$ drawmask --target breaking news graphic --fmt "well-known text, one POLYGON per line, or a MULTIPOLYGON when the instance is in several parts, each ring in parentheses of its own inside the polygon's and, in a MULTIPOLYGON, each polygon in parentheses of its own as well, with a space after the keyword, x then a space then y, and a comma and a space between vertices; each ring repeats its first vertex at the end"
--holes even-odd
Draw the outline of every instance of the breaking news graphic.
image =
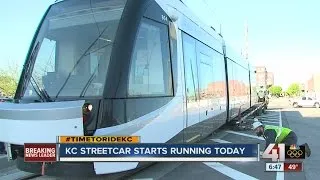
POLYGON ((57 144, 44 144, 46 143, 40 144, 33 144, 29 143, 31 144, 24 144, 24 161, 27 162, 55 162, 57 157, 57 144))

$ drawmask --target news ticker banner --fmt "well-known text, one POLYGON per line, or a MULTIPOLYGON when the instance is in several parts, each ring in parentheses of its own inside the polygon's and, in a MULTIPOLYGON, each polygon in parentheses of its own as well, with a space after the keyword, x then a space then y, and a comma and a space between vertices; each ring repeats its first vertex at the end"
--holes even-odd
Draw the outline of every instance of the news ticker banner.
POLYGON ((303 171, 303 163, 301 162, 296 163, 290 162, 281 162, 277 163, 266 163, 266 171, 277 172, 299 172, 303 171))
POLYGON ((149 161, 153 162, 170 161, 253 161, 259 161, 259 144, 178 144, 152 143, 139 143, 141 139, 137 136, 124 137, 124 136, 114 137, 103 137, 88 137, 84 136, 78 137, 62 136, 64 137, 58 137, 58 144, 25 144, 24 150, 26 162, 53 162, 57 161, 74 162, 82 162, 86 161, 95 162, 136 162, 149 161))
POLYGON ((110 162, 124 162, 149 161, 153 162, 174 161, 259 161, 258 152, 258 144, 169 144, 145 143, 143 144, 67 144, 59 144, 59 161, 74 161, 82 162, 86 161, 95 162, 101 161, 110 162))

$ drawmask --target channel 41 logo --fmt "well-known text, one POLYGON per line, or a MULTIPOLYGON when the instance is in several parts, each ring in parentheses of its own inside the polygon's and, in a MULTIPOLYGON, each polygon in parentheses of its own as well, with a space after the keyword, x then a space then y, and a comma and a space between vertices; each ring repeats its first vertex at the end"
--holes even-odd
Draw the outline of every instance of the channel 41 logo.
POLYGON ((263 153, 262 156, 263 159, 272 159, 272 161, 280 161, 284 162, 287 159, 305 159, 305 146, 299 146, 299 148, 298 148, 295 146, 285 146, 285 144, 270 144, 263 153))

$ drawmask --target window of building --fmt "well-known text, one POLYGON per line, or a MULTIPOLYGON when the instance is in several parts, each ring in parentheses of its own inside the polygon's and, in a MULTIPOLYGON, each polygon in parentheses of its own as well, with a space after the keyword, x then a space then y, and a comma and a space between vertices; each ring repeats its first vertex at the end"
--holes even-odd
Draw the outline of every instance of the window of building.
POLYGON ((172 84, 171 65, 169 51, 169 45, 168 26, 148 19, 143 19, 139 29, 133 53, 129 77, 129 81, 128 92, 129 96, 169 96, 173 95, 172 84))

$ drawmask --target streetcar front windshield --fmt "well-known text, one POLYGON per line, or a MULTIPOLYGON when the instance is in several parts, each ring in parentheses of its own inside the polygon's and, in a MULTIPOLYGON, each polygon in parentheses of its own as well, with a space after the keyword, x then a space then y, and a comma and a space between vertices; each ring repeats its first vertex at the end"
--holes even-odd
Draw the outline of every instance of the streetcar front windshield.
POLYGON ((45 90, 50 97, 97 96, 101 96, 103 92, 111 54, 119 22, 121 17, 127 0, 67 0, 52 5, 42 23, 32 48, 34 55, 29 56, 29 60, 35 63, 31 65, 32 73, 23 97, 37 96, 39 89, 45 90))

